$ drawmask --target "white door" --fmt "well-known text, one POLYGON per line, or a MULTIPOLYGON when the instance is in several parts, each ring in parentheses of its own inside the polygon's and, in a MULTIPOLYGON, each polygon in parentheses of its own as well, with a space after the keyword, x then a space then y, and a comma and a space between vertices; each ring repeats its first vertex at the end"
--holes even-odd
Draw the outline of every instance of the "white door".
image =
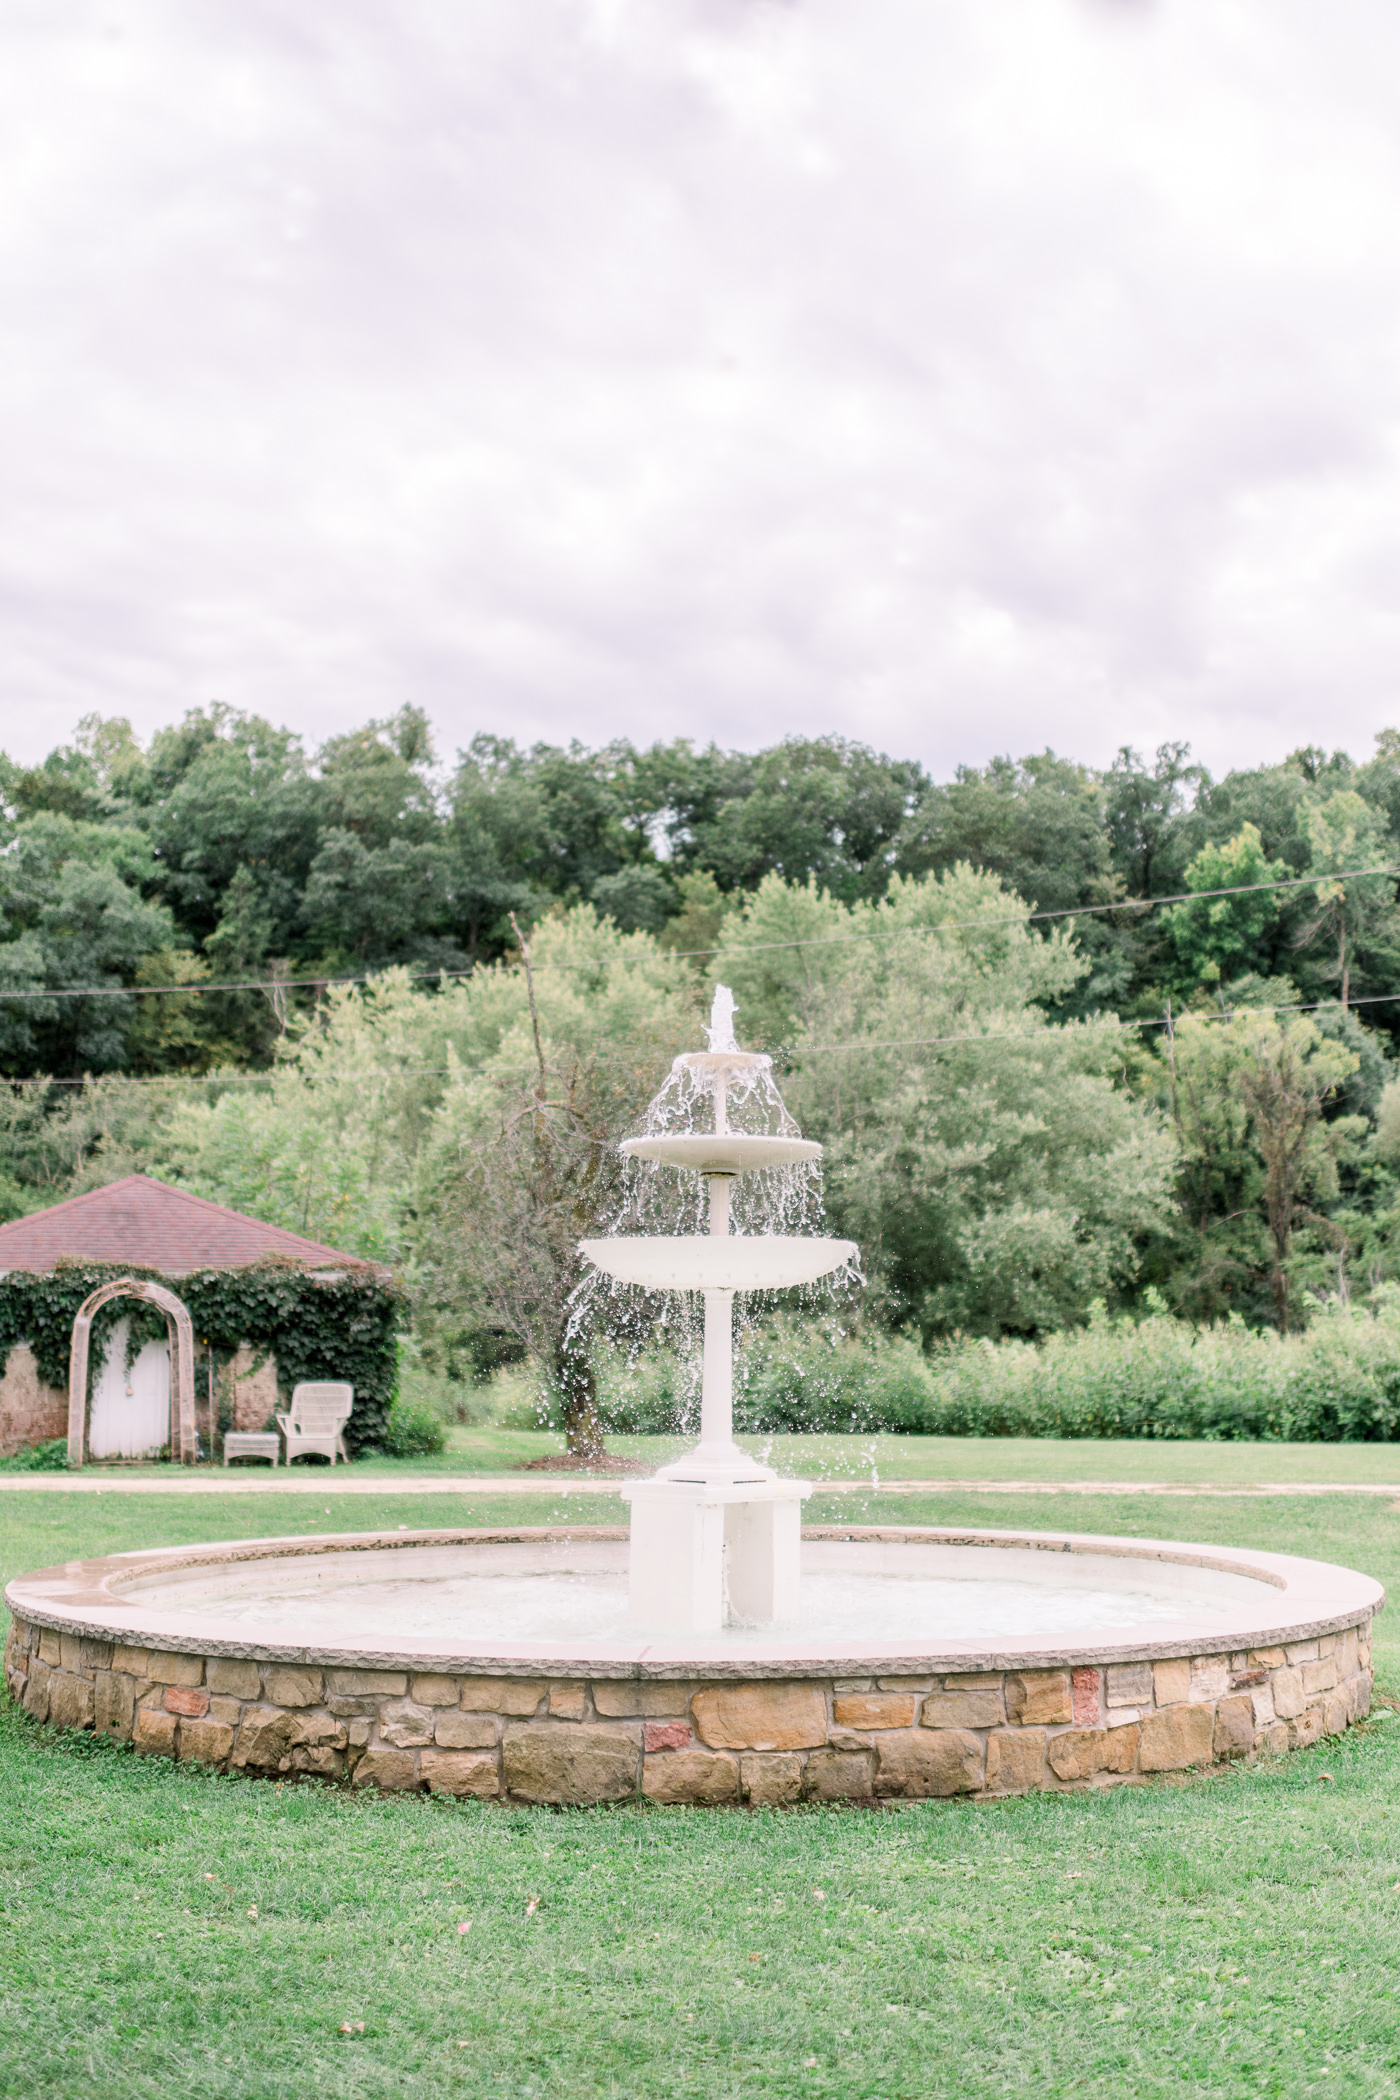
POLYGON ((170 1356, 167 1342, 144 1343, 129 1371, 125 1363, 129 1323, 123 1318, 112 1331, 105 1359, 94 1379, 89 1428, 89 1450, 92 1457, 145 1457, 166 1447, 170 1440, 170 1356))

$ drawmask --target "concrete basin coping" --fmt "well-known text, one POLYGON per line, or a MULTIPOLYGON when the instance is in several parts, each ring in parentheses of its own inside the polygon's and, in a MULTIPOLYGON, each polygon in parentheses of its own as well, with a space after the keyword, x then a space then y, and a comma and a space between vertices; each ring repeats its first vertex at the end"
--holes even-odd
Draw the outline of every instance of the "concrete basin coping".
POLYGON ((804 1631, 749 1635, 741 1650, 722 1637, 553 1636, 453 1643, 450 1636, 337 1629, 332 1637, 299 1635, 292 1599, 284 1622, 251 1624, 209 1602, 210 1583, 226 1583, 229 1597, 283 1570, 297 1583, 431 1579, 450 1572, 593 1573, 624 1567, 627 1532, 618 1526, 555 1526, 355 1534, 244 1540, 143 1550, 76 1561, 16 1577, 4 1598, 17 1620, 132 1648, 299 1663, 513 1676, 742 1680, 1038 1669, 1257 1650, 1301 1642, 1363 1623, 1384 1606, 1384 1588, 1369 1576, 1329 1563, 1246 1549, 1099 1535, 906 1526, 823 1526, 804 1529, 804 1568, 896 1577, 929 1571, 954 1580, 1011 1579, 1068 1591, 1125 1585, 1160 1596, 1159 1616, 1149 1622, 1056 1634, 928 1641, 826 1638, 804 1631), (202 1601, 199 1612, 180 1608, 181 1593, 202 1601))

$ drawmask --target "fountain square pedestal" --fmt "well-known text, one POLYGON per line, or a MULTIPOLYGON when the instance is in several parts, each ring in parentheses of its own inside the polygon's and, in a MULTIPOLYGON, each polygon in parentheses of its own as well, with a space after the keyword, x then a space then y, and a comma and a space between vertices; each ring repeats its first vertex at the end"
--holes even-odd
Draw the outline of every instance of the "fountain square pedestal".
POLYGON ((792 1479, 726 1480, 654 1478, 625 1485, 621 1494, 630 1504, 629 1617, 633 1626, 663 1626, 669 1631, 710 1632, 734 1621, 761 1624, 794 1620, 799 1606, 802 1501, 813 1492, 810 1482, 792 1479))

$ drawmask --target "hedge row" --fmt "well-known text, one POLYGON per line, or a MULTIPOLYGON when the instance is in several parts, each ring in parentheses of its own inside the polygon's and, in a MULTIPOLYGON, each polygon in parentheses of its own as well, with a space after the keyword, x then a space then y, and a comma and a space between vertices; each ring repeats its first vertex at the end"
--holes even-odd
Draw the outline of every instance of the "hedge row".
MULTIPOLYGON (((945 1435, 1308 1441, 1387 1441, 1400 1438, 1400 1291, 1389 1286, 1372 1309, 1332 1307, 1319 1310, 1304 1333, 1284 1338, 1234 1322, 1202 1330, 1163 1314, 1136 1321, 1104 1318, 1038 1343, 958 1341, 928 1356, 905 1338, 860 1345, 796 1326, 771 1328, 753 1339, 736 1377, 736 1422, 749 1432, 816 1431, 921 1433, 945 1435)), ((643 1432, 689 1427, 671 1360, 655 1355, 630 1366, 606 1365, 601 1387, 610 1428, 643 1432)))

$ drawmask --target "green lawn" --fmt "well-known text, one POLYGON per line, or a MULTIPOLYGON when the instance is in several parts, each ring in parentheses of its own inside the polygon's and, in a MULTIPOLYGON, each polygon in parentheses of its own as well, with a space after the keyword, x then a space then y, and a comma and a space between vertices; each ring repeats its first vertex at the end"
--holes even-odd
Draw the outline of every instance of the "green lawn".
MULTIPOLYGON (((0 1707, 0 2092, 6 2095, 298 2100, 303 2096, 616 2096, 841 2095, 843 2100, 1084 2093, 1118 2096, 1393 2094, 1400 2082, 1400 1718, 1272 1766, 1130 1790, 987 1805, 910 1804, 883 1812, 523 1811, 429 1799, 364 1800, 324 1788, 211 1777, 41 1729, 0 1707)), ((5 1574, 83 1553, 203 1537, 557 1519, 560 1497, 335 1496, 327 1475, 327 1499, 0 1493, 0 1558, 5 1574)), ((812 1516, 1056 1527, 1219 1539, 1342 1558, 1392 1584, 1400 1580, 1400 1518, 1378 1497, 1252 1501, 943 1493, 883 1505, 874 1494, 817 1499, 812 1516)), ((1019 1447, 1092 1479, 1108 1446, 1019 1447)), ((1382 1693, 1400 1694, 1400 1629, 1377 1622, 1382 1693)), ((573 1490, 569 1518, 616 1520, 616 1499, 573 1490)))
MULTIPOLYGON (((780 1470, 822 1480, 869 1478, 873 1467, 882 1481, 959 1479, 1176 1483, 1219 1486, 1260 1483, 1400 1484, 1400 1444, 1354 1443, 1305 1444, 1195 1441, 1089 1440, 814 1435, 739 1438, 744 1448, 765 1453, 780 1470)), ((531 1459, 563 1451, 563 1437, 543 1432, 469 1425, 449 1428, 447 1450, 437 1457, 357 1459, 355 1478, 513 1472, 531 1459)), ((679 1437, 613 1437, 608 1450, 657 1466, 687 1447, 679 1437)), ((172 1476, 171 1466, 88 1467, 123 1481, 172 1476)), ((240 1475, 255 1470, 240 1464, 240 1475)))

